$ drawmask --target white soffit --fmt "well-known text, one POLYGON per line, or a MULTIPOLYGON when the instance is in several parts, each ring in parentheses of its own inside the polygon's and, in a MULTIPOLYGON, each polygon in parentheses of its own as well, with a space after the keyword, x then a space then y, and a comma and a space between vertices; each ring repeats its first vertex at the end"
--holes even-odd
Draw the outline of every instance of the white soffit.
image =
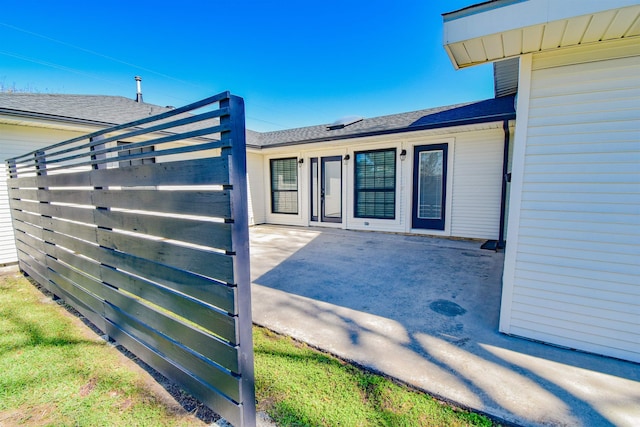
POLYGON ((608 40, 640 36, 640 2, 636 0, 502 0, 482 4, 444 15, 444 41, 445 47, 455 67, 459 68, 516 56, 528 53, 608 40))

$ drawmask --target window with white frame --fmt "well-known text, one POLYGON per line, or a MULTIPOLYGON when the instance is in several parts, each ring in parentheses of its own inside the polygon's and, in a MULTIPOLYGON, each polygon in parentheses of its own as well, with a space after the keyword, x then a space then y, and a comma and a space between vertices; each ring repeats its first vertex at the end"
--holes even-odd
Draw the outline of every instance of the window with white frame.
POLYGON ((282 159, 270 159, 271 186, 271 212, 279 214, 298 214, 298 165, 297 158, 286 158, 282 159))

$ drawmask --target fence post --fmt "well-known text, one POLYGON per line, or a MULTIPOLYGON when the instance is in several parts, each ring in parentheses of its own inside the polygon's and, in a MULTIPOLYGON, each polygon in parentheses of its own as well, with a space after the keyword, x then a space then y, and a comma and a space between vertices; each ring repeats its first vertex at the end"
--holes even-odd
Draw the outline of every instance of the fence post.
MULTIPOLYGON (((99 142, 105 138, 104 134, 89 139, 91 143, 90 150, 91 152, 105 148, 105 144, 99 142)), ((105 334, 101 337, 106 341, 112 341, 112 338, 108 335, 107 330, 106 323, 95 325, 99 327, 102 326, 102 332, 105 334)), ((106 159, 106 153, 105 153, 95 155, 93 153, 90 157, 92 161, 106 159)), ((98 163, 91 166, 93 170, 106 169, 108 165, 105 163, 98 163)), ((96 242, 99 242, 99 230, 111 230, 111 228, 106 228, 98 225, 96 232, 96 242)), ((102 206, 95 206, 95 211, 106 211, 110 208, 102 206)), ((104 187, 93 186, 93 191, 102 190, 104 187)), ((101 266, 114 269, 114 267, 108 265, 100 262, 101 266)), ((100 279, 103 280, 103 275, 101 270, 100 273, 100 279)), ((105 313, 104 312, 99 315, 104 317, 105 313)), ((101 249, 105 246, 100 245, 101 249)), ((95 212, 94 217, 95 219, 95 212)))
POLYGON ((248 212, 246 176, 246 143, 244 102, 242 98, 235 96, 220 101, 220 108, 228 107, 231 113, 227 116, 223 116, 220 121, 221 125, 229 125, 231 131, 222 131, 221 140, 231 142, 231 148, 223 148, 223 154, 228 154, 229 162, 230 183, 232 187, 231 196, 232 215, 233 219, 232 230, 232 244, 235 255, 234 266, 234 277, 237 285, 238 337, 240 352, 241 391, 240 392, 242 408, 242 426, 251 427, 256 426, 255 384, 252 324, 248 219, 248 212))
MULTIPOLYGON (((34 153, 34 160, 36 173, 37 177, 47 177, 46 156, 44 150, 39 150, 34 153)), ((49 247, 54 247, 55 244, 47 240, 47 233, 53 233, 53 230, 46 228, 43 220, 43 244, 46 252, 43 256, 42 262, 47 265, 47 257, 52 257, 56 250, 50 250, 49 247)), ((48 191, 48 187, 37 185, 38 193, 43 193, 48 191)), ((49 204, 49 202, 43 199, 42 195, 38 194, 39 205, 45 204, 49 204)), ((39 209, 38 215, 44 218, 53 218, 49 215, 46 215, 39 209)), ((53 300, 57 300, 61 298, 53 292, 53 300)), ((51 280, 51 277, 47 277, 48 280, 51 280)), ((54 289, 49 287, 50 290, 54 289)))

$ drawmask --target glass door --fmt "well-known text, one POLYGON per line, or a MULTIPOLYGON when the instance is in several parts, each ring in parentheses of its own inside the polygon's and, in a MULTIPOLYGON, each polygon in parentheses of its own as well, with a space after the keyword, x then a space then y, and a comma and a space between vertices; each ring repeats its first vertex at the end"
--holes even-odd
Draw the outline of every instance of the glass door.
POLYGON ((310 220, 317 222, 342 223, 342 156, 329 156, 331 157, 310 158, 310 220))
POLYGON ((338 223, 342 222, 342 156, 334 156, 330 157, 321 157, 321 177, 320 182, 321 220, 324 222, 331 222, 338 223))
POLYGON ((445 230, 446 185, 447 169, 447 158, 448 144, 434 144, 432 145, 418 146, 414 147, 414 174, 413 197, 413 213, 412 228, 445 230))

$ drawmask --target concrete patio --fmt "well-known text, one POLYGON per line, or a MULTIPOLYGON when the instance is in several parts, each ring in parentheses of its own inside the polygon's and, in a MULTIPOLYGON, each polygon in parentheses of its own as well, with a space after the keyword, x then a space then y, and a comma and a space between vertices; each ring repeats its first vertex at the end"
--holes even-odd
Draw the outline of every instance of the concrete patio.
POLYGON ((498 330, 503 254, 479 249, 480 242, 331 229, 270 226, 258 226, 251 229, 251 250, 254 322, 422 389, 442 399, 524 426, 640 426, 640 365, 551 346, 499 334, 498 330))

